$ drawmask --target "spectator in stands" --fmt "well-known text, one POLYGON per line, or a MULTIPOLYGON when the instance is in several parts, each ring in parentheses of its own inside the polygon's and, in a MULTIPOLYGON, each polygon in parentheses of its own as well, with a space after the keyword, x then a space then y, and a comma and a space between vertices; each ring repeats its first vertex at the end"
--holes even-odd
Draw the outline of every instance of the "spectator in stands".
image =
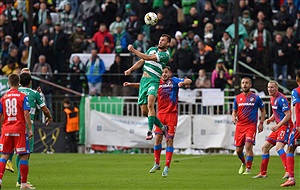
POLYGON ((50 75, 53 75, 52 69, 50 65, 47 63, 46 62, 46 57, 44 55, 40 55, 38 59, 39 62, 34 64, 34 67, 32 71, 35 75, 41 75, 42 71, 42 67, 45 66, 47 67, 47 71, 48 71, 50 75))
POLYGON ((273 15, 272 20, 275 31, 275 33, 281 33, 279 34, 284 35, 286 30, 288 27, 293 25, 293 21, 289 14, 288 14, 287 10, 286 5, 285 6, 284 4, 280 6, 280 11, 277 13, 273 15))
POLYGON ((117 26, 121 26, 124 30, 126 26, 126 23, 123 19, 122 21, 122 16, 120 15, 116 15, 115 21, 110 24, 109 28, 109 32, 113 35, 117 33, 117 26))
POLYGON ((177 69, 177 74, 179 79, 180 78, 190 77, 192 76, 192 72, 193 62, 195 58, 194 57, 193 53, 190 48, 187 41, 185 40, 183 40, 181 46, 181 48, 176 51, 174 55, 174 64, 177 69))
POLYGON ((215 46, 215 42, 213 37, 213 33, 207 33, 207 35, 206 33, 204 37, 204 41, 207 47, 208 46, 213 49, 211 50, 214 51, 215 46))
MULTIPOLYGON (((248 38, 248 33, 245 27, 240 23, 242 22, 238 22, 238 27, 239 43, 239 52, 243 49, 244 43, 245 42, 243 42, 245 38, 248 38)), ((233 23, 227 27, 225 31, 229 33, 230 36, 235 36, 235 22, 234 20, 236 19, 233 19, 233 23)))
POLYGON ((168 23, 169 28, 168 28, 166 33, 171 34, 172 37, 175 33, 177 28, 178 28, 177 15, 178 17, 176 8, 172 6, 172 1, 170 0, 164 0, 163 2, 163 6, 157 10, 163 14, 164 18, 168 23))
POLYGON ((6 3, 6 8, 3 12, 4 16, 5 15, 8 22, 8 23, 12 25, 12 28, 17 20, 18 10, 14 8, 13 3, 14 3, 13 0, 7 0, 5 1, 6 3))
POLYGON ((194 63, 193 68, 193 72, 197 73, 200 69, 203 69, 208 72, 212 72, 214 68, 215 64, 213 52, 211 47, 207 46, 204 41, 200 41, 199 43, 198 41, 198 50, 194 56, 195 58, 193 62, 194 63))
POLYGON ((83 83, 87 82, 86 81, 85 76, 85 66, 83 62, 81 61, 79 56, 74 56, 71 61, 69 67, 69 73, 67 79, 68 79, 70 83, 70 87, 71 89, 81 93, 83 92, 83 83))
POLYGON ((257 19, 255 20, 254 21, 253 27, 249 30, 252 31, 255 29, 256 29, 258 22, 263 22, 264 24, 264 29, 268 30, 269 31, 272 36, 274 32, 274 30, 273 23, 269 20, 267 20, 263 12, 261 11, 260 10, 257 14, 257 19))
POLYGON ((198 77, 195 82, 195 87, 198 88, 211 88, 211 80, 207 77, 206 72, 204 69, 200 69, 198 72, 198 77))
MULTIPOLYGON (((248 38, 243 39, 244 43, 243 49, 240 53, 239 60, 240 61, 246 64, 251 67, 251 68, 256 69, 257 64, 256 64, 258 56, 257 50, 250 41, 250 39, 248 38)), ((251 79, 253 82, 252 77, 253 79, 253 72, 247 69, 242 66, 238 68, 240 68, 240 72, 242 73, 243 77, 247 77, 251 79)))
POLYGON ((228 26, 232 23, 232 17, 226 10, 226 9, 225 5, 221 4, 220 3, 217 7, 217 12, 214 19, 215 33, 215 40, 218 41, 222 38, 223 33, 228 26))
POLYGON ((20 60, 21 59, 23 50, 29 50, 29 37, 28 36, 24 37, 22 42, 24 43, 21 43, 18 49, 18 60, 20 60))
POLYGON ((144 15, 149 12, 153 12, 154 11, 150 2, 145 0, 140 0, 136 1, 133 1, 132 4, 132 8, 134 12, 135 12, 137 17, 140 22, 140 23, 144 23, 144 15))
POLYGON ((257 1, 254 7, 254 15, 258 15, 258 11, 259 13, 260 11, 265 15, 265 19, 271 21, 273 14, 272 8, 268 1, 266 0, 259 0, 261 1, 257 1))
POLYGON ((242 14, 240 18, 240 21, 246 29, 248 33, 249 33, 252 28, 254 23, 253 19, 251 19, 250 14, 251 13, 247 10, 245 10, 242 14))
POLYGON ((295 56, 296 62, 295 66, 298 71, 300 68, 300 11, 298 11, 297 14, 297 19, 294 25, 295 33, 295 43, 294 45, 296 53, 295 56))
POLYGON ((49 38, 52 34, 53 36, 54 30, 54 24, 53 24, 51 16, 50 15, 46 17, 46 19, 45 23, 40 24, 38 27, 37 34, 39 38, 42 38, 42 36, 47 35, 49 38))
MULTIPOLYGON (((36 81, 35 88, 36 88, 40 87, 42 92, 43 93, 45 97, 45 101, 46 105, 50 111, 50 113, 53 113, 52 106, 52 100, 53 86, 40 81, 36 81)), ((47 66, 45 65, 41 67, 41 73, 37 74, 36 76, 49 82, 53 82, 53 76, 49 69, 51 69, 47 66)))
POLYGON ((128 53, 128 51, 127 47, 132 40, 129 34, 126 32, 121 24, 120 23, 118 27, 117 25, 117 33, 113 35, 114 39, 115 48, 114 52, 117 53, 128 53))
POLYGON ((107 29, 115 19, 118 8, 118 6, 115 1, 111 0, 104 0, 101 6, 101 14, 102 16, 101 21, 106 25, 107 29))
POLYGON ((41 43, 37 46, 35 56, 35 60, 38 60, 38 58, 40 55, 44 55, 46 60, 47 60, 47 62, 51 67, 53 70, 54 66, 54 62, 53 64, 54 58, 54 56, 53 47, 49 45, 49 37, 46 35, 45 34, 42 38, 42 39, 41 43))
POLYGON ((257 15, 254 15, 253 9, 250 7, 247 0, 240 0, 239 3, 239 16, 243 16, 242 15, 244 11, 248 11, 249 13, 250 18, 252 19, 257 15))
POLYGON ((297 19, 297 15, 298 9, 294 3, 295 3, 294 0, 286 0, 287 10, 288 14, 289 14, 293 21, 293 24, 297 19))
POLYGON ((13 42, 18 45, 22 42, 21 38, 22 40, 24 37, 24 36, 28 34, 28 22, 24 17, 21 12, 20 14, 19 12, 16 23, 14 25, 14 32, 13 36, 14 36, 13 42))
POLYGON ((290 79, 294 79, 296 74, 294 65, 295 61, 295 53, 296 53, 294 45, 295 43, 294 31, 292 27, 288 27, 284 36, 283 35, 283 40, 284 42, 287 46, 287 50, 286 54, 288 67, 287 70, 287 78, 290 79))
POLYGON ((225 89, 227 84, 231 85, 232 83, 232 79, 228 72, 228 71, 224 63, 223 59, 220 58, 219 60, 218 58, 215 68, 212 73, 211 84, 212 82, 212 88, 221 88, 219 89, 224 90, 225 89))
POLYGON ((125 29, 129 34, 131 37, 131 39, 136 39, 138 34, 141 33, 142 29, 142 22, 140 21, 135 13, 131 13, 129 17, 129 21, 126 25, 126 29, 125 29))
POLYGON ((174 63, 174 56, 177 50, 177 43, 175 39, 176 38, 171 38, 171 40, 170 44, 168 48, 168 50, 170 54, 169 63, 168 65, 172 65, 171 71, 173 72, 171 73, 175 73, 173 74, 177 73, 177 68, 174 63))
POLYGON ((123 87, 123 83, 130 80, 129 76, 126 76, 122 74, 129 68, 124 61, 122 63, 122 59, 120 55, 118 54, 116 54, 114 62, 111 66, 109 71, 110 73, 110 86, 112 90, 112 96, 128 96, 133 93, 130 93, 130 89, 123 87))
POLYGON ((193 40, 191 43, 191 48, 194 53, 196 53, 198 50, 198 42, 202 41, 201 40, 199 36, 200 35, 195 34, 197 35, 194 35, 193 40))
POLYGON ((13 43, 12 38, 12 36, 8 35, 7 34, 4 38, 4 43, 7 44, 8 48, 8 52, 9 54, 11 50, 17 48, 17 46, 13 43))
POLYGON ((3 13, 6 8, 6 4, 5 6, 4 0, 0 0, 0 14, 4 14, 3 13))
POLYGON ((130 19, 130 15, 135 14, 135 13, 132 9, 131 3, 130 5, 129 3, 125 5, 125 13, 124 13, 122 18, 126 23, 126 24, 130 22, 129 17, 130 19))
POLYGON ((94 34, 92 41, 90 40, 89 39, 90 44, 93 40, 94 41, 96 46, 99 50, 99 53, 112 53, 112 52, 114 48, 114 41, 113 37, 109 32, 107 29, 106 25, 103 23, 101 23, 99 29, 99 31, 94 34))
POLYGON ((181 0, 182 10, 183 8, 183 13, 185 17, 189 15, 190 13, 190 11, 192 7, 196 7, 196 4, 197 0, 181 0))
POLYGON ((98 5, 95 0, 85 0, 80 4, 78 13, 77 20, 78 23, 82 23, 86 31, 86 35, 88 39, 93 37, 93 36, 95 32, 95 26, 97 26, 97 19, 99 16, 100 11, 100 7, 98 5))
POLYGON ((266 29, 264 27, 264 23, 265 22, 259 21, 256 28, 250 32, 249 37, 253 43, 253 45, 257 50, 258 55, 257 60, 257 64, 256 68, 261 72, 265 74, 270 74, 269 63, 269 55, 270 47, 272 43, 272 36, 270 32, 266 29))
MULTIPOLYGON (((212 7, 212 5, 210 1, 206 1, 204 7, 204 11, 200 13, 199 18, 199 24, 200 28, 204 28, 205 27, 207 23, 213 23, 214 21, 215 14, 216 14, 212 7)), ((201 31, 200 36, 204 37, 203 31, 201 31)))
POLYGON ((65 6, 68 2, 69 5, 71 3, 67 0, 56 0, 55 5, 56 5, 55 8, 55 12, 58 12, 59 13, 64 11, 65 7, 65 6))
POLYGON ((224 32, 223 35, 222 39, 218 42, 217 43, 215 47, 215 54, 217 58, 222 58, 227 69, 233 69, 234 59, 234 51, 235 47, 234 42, 229 34, 230 33, 224 32))
POLYGON ((167 33, 167 32, 169 28, 169 23, 164 17, 163 13, 159 11, 158 13, 157 11, 158 20, 157 24, 153 26, 150 27, 150 40, 151 38, 150 46, 154 46, 157 42, 161 36, 163 34, 167 33))
MULTIPOLYGON (((143 53, 145 53, 147 50, 149 46, 145 38, 145 35, 143 33, 139 33, 141 34, 138 34, 137 38, 132 45, 133 45, 133 47, 143 53)), ((133 76, 133 81, 136 82, 140 81, 140 77, 142 76, 142 68, 140 68, 138 69, 133 72, 135 74, 131 75, 133 76)), ((134 55, 134 62, 138 61, 140 58, 138 56, 134 55)))
POLYGON ((64 3, 64 9, 59 14, 59 21, 61 24, 63 30, 65 34, 67 34, 69 37, 74 31, 75 17, 75 13, 72 11, 70 1, 69 3, 68 1, 64 3))
POLYGON ((189 31, 190 30, 194 32, 196 34, 200 35, 200 23, 199 25, 200 18, 198 13, 196 7, 191 7, 190 12, 190 14, 185 16, 184 27, 185 31, 189 31))
POLYGON ((91 57, 86 63, 86 76, 88 84, 89 90, 89 95, 101 95, 102 81, 102 77, 105 72, 105 67, 104 63, 97 54, 97 50, 95 49, 94 48, 91 52, 91 57))
POLYGON ((71 47, 72 53, 84 53, 82 52, 86 49, 87 43, 85 32, 82 27, 83 27, 81 23, 78 23, 76 26, 76 30, 70 35, 69 39, 71 47))
POLYGON ((7 76, 14 73, 15 74, 17 74, 18 70, 17 71, 18 66, 19 66, 17 62, 16 62, 12 59, 8 59, 5 65, 4 67, 3 65, 2 71, 3 75, 6 75, 7 76))
POLYGON ((287 87, 286 78, 287 80, 287 46, 283 41, 282 35, 280 34, 276 34, 275 37, 275 42, 272 47, 270 53, 270 62, 271 62, 273 66, 274 78, 275 81, 279 81, 278 80, 279 75, 282 75, 282 85, 285 87, 287 87))
MULTIPOLYGON (((6 63, 9 61, 7 60, 13 60, 13 62, 15 62, 19 64, 18 59, 19 61, 18 56, 18 51, 17 47, 13 47, 7 55, 5 56, 2 55, 2 59, 0 60, 2 60, 2 64, 3 66, 7 64, 6 63)), ((8 46, 4 47, 7 48, 8 48, 8 46)), ((4 44, 6 44, 5 42, 4 44)))
POLYGON ((0 26, 5 34, 12 34, 13 32, 13 28, 10 26, 9 25, 6 19, 6 16, 3 14, 1 14, 0 17, 0 26))
POLYGON ((41 24, 46 23, 46 19, 50 17, 50 13, 45 2, 41 2, 39 5, 39 9, 37 13, 35 15, 33 19, 33 25, 37 26, 38 28, 41 24))
POLYGON ((176 31, 175 35, 175 39, 177 44, 177 49, 180 49, 181 48, 181 44, 183 39, 182 32, 180 31, 176 31))
MULTIPOLYGON (((66 68, 66 58, 69 58, 70 56, 69 41, 68 37, 63 31, 61 27, 61 25, 59 22, 55 24, 55 30, 53 34, 51 35, 49 44, 53 47, 54 55, 54 61, 55 59, 53 66, 54 73, 61 73, 63 70, 63 68, 66 68)), ((59 83, 61 79, 60 78, 58 74, 57 82, 59 83)))
POLYGON ((29 54, 27 49, 24 49, 22 52, 20 62, 20 69, 24 68, 28 68, 28 64, 29 60, 28 61, 29 54))

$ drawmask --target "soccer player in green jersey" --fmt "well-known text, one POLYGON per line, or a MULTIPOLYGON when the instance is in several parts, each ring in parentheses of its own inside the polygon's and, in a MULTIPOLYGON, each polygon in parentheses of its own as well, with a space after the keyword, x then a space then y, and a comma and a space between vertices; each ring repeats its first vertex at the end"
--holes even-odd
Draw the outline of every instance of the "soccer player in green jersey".
POLYGON ((171 40, 170 36, 166 34, 162 34, 159 40, 157 47, 152 47, 148 49, 146 53, 143 53, 135 49, 132 45, 128 45, 128 50, 133 53, 137 55, 141 59, 134 64, 134 65, 124 72, 125 75, 129 75, 133 71, 138 69, 143 65, 143 74, 140 83, 138 102, 144 116, 148 116, 148 130, 146 140, 150 140, 153 138, 152 131, 154 124, 160 128, 166 136, 167 134, 168 127, 163 125, 157 117, 155 111, 154 106, 157 95, 157 92, 159 87, 159 83, 163 68, 168 64, 170 56, 167 49, 171 40))
MULTIPOLYGON (((20 81, 21 87, 19 87, 19 91, 27 95, 31 109, 30 110, 30 117, 32 124, 33 131, 34 131, 34 127, 33 123, 35 114, 37 108, 37 104, 40 107, 44 114, 46 118, 46 125, 49 125, 52 121, 52 116, 49 110, 45 104, 39 92, 30 88, 31 86, 32 81, 31 76, 28 72, 24 72, 20 74, 20 81)), ((20 186, 20 181, 19 162, 20 158, 17 155, 16 162, 18 170, 18 180, 16 185, 17 187, 20 186)), ((32 153, 33 151, 34 141, 34 137, 29 140, 30 150, 32 153)))

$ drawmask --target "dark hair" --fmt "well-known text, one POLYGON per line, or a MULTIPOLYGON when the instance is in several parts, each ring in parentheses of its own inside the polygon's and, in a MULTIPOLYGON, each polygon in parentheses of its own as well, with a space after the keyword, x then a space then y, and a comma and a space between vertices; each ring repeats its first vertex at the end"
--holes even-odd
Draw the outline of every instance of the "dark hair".
POLYGON ((162 34, 161 37, 167 37, 169 44, 171 41, 171 37, 167 34, 162 34))
POLYGON ((65 104, 65 103, 70 105, 71 104, 71 100, 69 98, 65 98, 63 101, 63 104, 65 104))
POLYGON ((300 70, 298 70, 296 74, 296 77, 300 79, 300 70))
POLYGON ((167 68, 165 69, 171 70, 171 67, 169 66, 165 66, 164 69, 167 68))
POLYGON ((31 75, 28 73, 24 73, 20 74, 20 82, 21 86, 22 86, 26 87, 29 86, 30 82, 32 79, 31 80, 31 75))
POLYGON ((8 80, 11 87, 17 87, 19 85, 20 79, 18 75, 16 74, 11 74, 8 76, 8 80))

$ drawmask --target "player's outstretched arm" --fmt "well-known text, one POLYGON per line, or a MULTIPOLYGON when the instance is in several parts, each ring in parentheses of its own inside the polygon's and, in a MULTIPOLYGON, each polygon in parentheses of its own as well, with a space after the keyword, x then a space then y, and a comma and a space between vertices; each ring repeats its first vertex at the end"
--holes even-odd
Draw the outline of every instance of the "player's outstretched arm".
POLYGON ((140 84, 141 83, 136 83, 124 82, 123 85, 124 87, 128 87, 126 86, 130 87, 139 88, 140 84))
POLYGON ((44 106, 41 108, 43 112, 46 117, 46 126, 48 126, 52 121, 53 123, 53 119, 49 109, 48 110, 47 106, 44 106))
POLYGON ((157 61, 157 58, 155 54, 148 55, 137 50, 130 44, 129 46, 128 44, 128 50, 133 53, 135 54, 139 57, 144 60, 155 61, 157 61))
POLYGON ((141 59, 138 61, 131 67, 124 72, 125 75, 130 75, 132 71, 134 71, 138 69, 144 64, 144 60, 142 59, 141 59))
POLYGON ((192 80, 188 78, 185 78, 183 82, 178 83, 178 86, 181 87, 185 86, 186 85, 190 85, 192 82, 192 80))

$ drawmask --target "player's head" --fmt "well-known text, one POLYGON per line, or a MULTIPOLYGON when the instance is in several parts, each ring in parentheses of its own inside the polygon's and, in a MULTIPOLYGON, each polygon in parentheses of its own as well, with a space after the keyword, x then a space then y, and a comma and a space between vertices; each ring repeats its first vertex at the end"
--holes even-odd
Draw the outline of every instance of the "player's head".
POLYGON ((296 81, 298 84, 299 86, 300 84, 300 70, 298 70, 296 74, 296 81))
POLYGON ((171 37, 167 34, 162 34, 159 40, 158 47, 159 49, 163 49, 163 50, 167 48, 168 47, 170 42, 171 42, 171 37))
POLYGON ((248 93, 249 92, 251 87, 252 87, 252 82, 250 78, 246 77, 244 77, 243 79, 242 77, 241 83, 241 87, 243 92, 248 93))
POLYGON ((29 73, 21 73, 20 78, 20 82, 21 86, 26 87, 27 87, 31 85, 31 79, 32 81, 31 76, 29 73))
POLYGON ((10 74, 8 77, 8 83, 10 87, 18 87, 19 83, 20 83, 20 79, 18 75, 16 74, 10 74))
POLYGON ((163 81, 167 81, 171 76, 172 75, 171 70, 172 69, 168 66, 164 66, 166 67, 163 69, 161 78, 163 81))
POLYGON ((31 74, 30 70, 28 69, 30 68, 25 68, 21 69, 21 73, 20 71, 21 75, 22 73, 26 73, 31 74))
POLYGON ((275 96, 278 91, 278 83, 275 81, 269 81, 267 86, 268 92, 270 96, 275 96))
POLYGON ((72 103, 70 99, 69 98, 65 98, 63 101, 63 106, 66 107, 70 107, 70 106, 72 103))

